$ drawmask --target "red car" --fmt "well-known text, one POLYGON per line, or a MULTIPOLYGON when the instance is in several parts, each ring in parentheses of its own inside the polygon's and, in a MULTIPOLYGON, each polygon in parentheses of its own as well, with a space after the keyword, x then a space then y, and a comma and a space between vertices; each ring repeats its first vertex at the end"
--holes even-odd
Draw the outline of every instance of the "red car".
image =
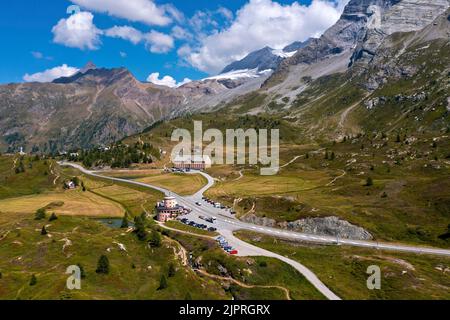
POLYGON ((237 255, 238 253, 238 251, 237 250, 233 250, 229 252, 231 256, 232 255, 237 255))

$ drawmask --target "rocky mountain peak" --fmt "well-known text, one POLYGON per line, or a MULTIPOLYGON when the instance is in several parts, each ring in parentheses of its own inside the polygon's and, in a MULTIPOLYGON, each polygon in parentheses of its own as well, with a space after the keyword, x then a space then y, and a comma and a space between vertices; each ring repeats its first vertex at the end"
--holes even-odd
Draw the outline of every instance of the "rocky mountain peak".
POLYGON ((89 61, 79 72, 81 73, 85 73, 90 70, 94 70, 98 68, 97 67, 93 62, 89 61))

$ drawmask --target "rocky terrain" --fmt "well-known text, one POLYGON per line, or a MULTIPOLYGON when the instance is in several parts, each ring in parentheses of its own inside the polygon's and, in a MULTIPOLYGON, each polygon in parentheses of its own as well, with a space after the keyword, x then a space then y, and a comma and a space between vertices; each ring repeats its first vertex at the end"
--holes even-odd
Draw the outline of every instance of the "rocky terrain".
POLYGON ((242 221, 269 227, 275 227, 311 234, 330 236, 341 238, 357 240, 370 240, 374 238, 369 232, 362 228, 333 216, 322 218, 308 218, 290 222, 277 222, 273 219, 263 217, 259 217, 253 214, 249 214, 241 218, 242 221))

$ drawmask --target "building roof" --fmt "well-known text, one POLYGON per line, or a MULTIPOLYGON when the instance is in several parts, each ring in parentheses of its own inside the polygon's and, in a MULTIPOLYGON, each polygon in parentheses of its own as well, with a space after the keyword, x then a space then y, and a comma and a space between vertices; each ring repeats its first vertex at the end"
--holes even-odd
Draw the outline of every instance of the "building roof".
POLYGON ((211 160, 209 156, 205 155, 188 155, 180 156, 182 155, 178 155, 173 159, 171 160, 174 162, 184 162, 201 163, 205 162, 206 164, 210 164, 211 162, 211 160))

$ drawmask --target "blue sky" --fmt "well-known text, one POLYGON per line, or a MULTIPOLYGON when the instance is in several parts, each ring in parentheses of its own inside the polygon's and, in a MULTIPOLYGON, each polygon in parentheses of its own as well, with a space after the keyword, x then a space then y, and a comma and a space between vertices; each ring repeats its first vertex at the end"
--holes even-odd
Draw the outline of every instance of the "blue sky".
POLYGON ((0 83, 23 82, 25 74, 29 75, 28 79, 41 79, 43 75, 31 75, 54 68, 57 74, 71 68, 80 68, 90 60, 100 67, 126 67, 140 80, 145 81, 150 74, 158 72, 162 76, 171 76, 178 82, 186 78, 199 79, 218 72, 228 63, 266 45, 280 47, 296 40, 304 40, 310 36, 317 36, 336 21, 346 0, 302 0, 298 1, 278 0, 197 0, 193 1, 179 0, 168 1, 138 0, 19 0, 8 2, 7 10, 0 10, 0 34, 4 44, 0 56, 0 83), (67 14, 67 8, 74 4, 79 5, 81 13, 67 14), (82 30, 74 32, 69 28, 79 25, 82 30), (64 64, 68 67, 61 71, 64 64))

